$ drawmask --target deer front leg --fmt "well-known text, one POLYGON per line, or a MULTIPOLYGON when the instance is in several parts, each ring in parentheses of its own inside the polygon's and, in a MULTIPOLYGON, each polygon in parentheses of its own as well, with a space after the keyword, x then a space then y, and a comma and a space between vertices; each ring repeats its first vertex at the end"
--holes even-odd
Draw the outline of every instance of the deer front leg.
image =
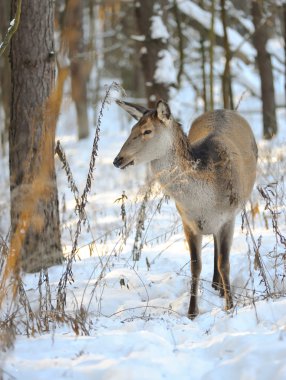
POLYGON ((191 259, 191 272, 192 276, 191 285, 191 292, 189 308, 188 312, 188 316, 193 319, 199 314, 199 310, 197 305, 197 301, 199 284, 199 280, 202 266, 201 261, 201 255, 202 235, 197 234, 193 233, 189 227, 184 224, 184 229, 186 238, 189 246, 191 259))
POLYGON ((219 233, 215 237, 215 243, 218 249, 217 254, 218 252, 218 259, 217 261, 219 274, 220 274, 223 286, 226 305, 226 310, 233 308, 233 303, 230 288, 229 274, 230 270, 229 257, 233 236, 234 228, 234 219, 224 225, 221 229, 219 233))
POLYGON ((214 271, 212 283, 212 287, 220 292, 220 296, 223 297, 224 295, 224 290, 221 276, 218 269, 218 253, 219 249, 217 240, 214 235, 214 271))

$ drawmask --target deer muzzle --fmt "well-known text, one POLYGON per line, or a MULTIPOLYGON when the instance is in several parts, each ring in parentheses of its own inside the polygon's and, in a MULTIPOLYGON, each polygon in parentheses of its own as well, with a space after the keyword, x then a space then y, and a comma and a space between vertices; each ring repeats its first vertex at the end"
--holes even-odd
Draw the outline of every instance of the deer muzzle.
POLYGON ((134 165, 134 160, 127 161, 127 160, 122 157, 118 155, 114 160, 113 163, 115 167, 122 169, 124 169, 130 165, 134 165))

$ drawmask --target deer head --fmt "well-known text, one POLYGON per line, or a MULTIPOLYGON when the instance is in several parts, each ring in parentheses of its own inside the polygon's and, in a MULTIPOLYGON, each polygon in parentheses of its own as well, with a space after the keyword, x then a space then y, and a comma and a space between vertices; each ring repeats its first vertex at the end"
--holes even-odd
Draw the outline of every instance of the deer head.
POLYGON ((119 105, 133 117, 138 121, 133 127, 130 134, 113 163, 117 168, 124 169, 130 165, 136 165, 142 163, 148 163, 165 155, 172 145, 172 130, 171 125, 173 119, 168 104, 161 100, 157 102, 156 109, 147 109, 141 106, 121 101, 117 101, 118 106, 119 105))

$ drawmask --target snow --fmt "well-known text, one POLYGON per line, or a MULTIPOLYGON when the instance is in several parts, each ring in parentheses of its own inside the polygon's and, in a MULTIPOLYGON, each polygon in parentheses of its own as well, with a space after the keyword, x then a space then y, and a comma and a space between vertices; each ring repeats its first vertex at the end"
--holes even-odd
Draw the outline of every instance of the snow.
POLYGON ((257 303, 257 312, 260 317, 268 319, 266 323, 257 323, 254 309, 250 307, 242 310, 234 317, 225 316, 222 312, 216 311, 204 318, 200 317, 197 322, 190 322, 187 318, 162 315, 155 318, 141 318, 123 322, 118 319, 113 320, 101 317, 94 336, 82 336, 76 337, 69 333, 57 333, 52 336, 47 334, 28 341, 30 350, 27 350, 27 338, 18 338, 15 349, 6 362, 5 372, 17 378, 33 380, 54 378, 58 380, 67 379, 101 379, 116 380, 175 379, 193 379, 211 379, 230 378, 235 380, 254 379, 268 380, 273 376, 279 380, 284 380, 286 375, 285 352, 286 347, 285 318, 285 309, 286 305, 285 301, 272 302, 265 308, 262 303, 257 303), (266 318, 270 311, 271 317, 266 318))
POLYGON ((173 59, 171 54, 168 50, 164 49, 160 51, 159 51, 158 55, 159 59, 157 62, 156 68, 154 76, 154 79, 156 83, 162 83, 167 85, 176 83, 177 78, 176 77, 176 71, 174 65, 173 59))
POLYGON ((151 38, 154 39, 163 39, 167 40, 170 36, 165 25, 164 25, 163 21, 161 17, 156 15, 151 17, 151 27, 150 25, 151 33, 151 38))
MULTIPOLYGON (((68 285, 67 311, 72 314, 82 303, 88 311, 88 336, 80 334, 76 336, 70 325, 55 326, 54 330, 28 339, 24 334, 17 336, 14 349, 6 353, 3 359, 4 380, 12 378, 35 380, 46 379, 109 380, 186 379, 200 380, 230 378, 235 380, 252 379, 267 380, 274 377, 279 380, 286 378, 285 352, 286 348, 286 299, 283 297, 265 300, 265 289, 258 272, 253 269, 253 253, 248 253, 247 235, 241 231, 241 219, 237 219, 231 257, 231 281, 235 304, 234 310, 227 312, 223 310, 224 302, 212 288, 210 283, 213 269, 213 243, 211 237, 205 237, 203 245, 203 269, 201 277, 199 306, 200 314, 193 322, 186 317, 188 305, 190 280, 189 256, 180 221, 172 201, 163 202, 159 213, 155 212, 162 193, 155 193, 146 207, 148 218, 145 225, 143 251, 139 262, 133 262, 132 257, 137 212, 145 190, 139 187, 144 183, 145 172, 132 167, 124 172, 113 167, 112 160, 129 133, 121 127, 128 124, 126 116, 114 103, 104 113, 99 152, 96 165, 95 180, 87 209, 91 230, 83 229, 76 261, 73 265, 74 283, 68 285), (126 205, 128 238, 125 242, 119 233, 122 229, 119 203, 114 201, 121 196, 123 189, 127 196, 126 205)), ((73 130, 74 110, 69 104, 63 108, 58 136, 64 147, 76 181, 81 189, 84 184, 93 136, 83 141, 76 141, 73 130)), ((60 199, 65 193, 66 201, 66 210, 62 217, 64 224, 62 236, 66 254, 71 251, 70 238, 70 229, 75 227, 74 203, 61 168, 57 164, 60 199)), ((255 220, 254 237, 264 236, 261 251, 270 271, 274 273, 271 262, 267 257, 276 241, 273 232, 265 229, 263 221, 255 220)), ((24 276, 24 285, 31 300, 37 300, 38 274, 24 276)), ((49 270, 50 283, 54 293, 63 268, 57 265, 49 270)), ((271 152, 281 158, 285 151, 283 146, 271 152)))
POLYGON ((145 41, 145 36, 143 35, 131 35, 130 38, 136 41, 142 42, 145 41))

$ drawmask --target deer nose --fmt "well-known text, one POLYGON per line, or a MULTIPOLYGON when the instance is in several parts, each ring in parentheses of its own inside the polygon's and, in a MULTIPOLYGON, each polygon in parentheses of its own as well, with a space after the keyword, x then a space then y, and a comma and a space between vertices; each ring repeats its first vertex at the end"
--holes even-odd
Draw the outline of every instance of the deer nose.
POLYGON ((118 156, 114 159, 113 163, 115 167, 119 168, 121 165, 123 161, 123 157, 118 156))

